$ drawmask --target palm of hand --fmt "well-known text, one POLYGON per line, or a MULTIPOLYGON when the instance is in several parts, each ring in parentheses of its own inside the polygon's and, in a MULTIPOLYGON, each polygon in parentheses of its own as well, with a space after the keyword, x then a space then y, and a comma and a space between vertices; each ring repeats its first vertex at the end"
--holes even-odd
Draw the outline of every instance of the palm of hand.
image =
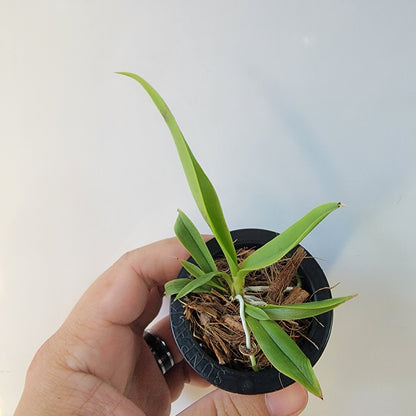
MULTIPOLYGON (((171 399, 171 392, 165 378, 162 374, 144 340, 134 332, 130 326, 111 325, 100 329, 100 334, 92 333, 90 328, 86 332, 88 338, 80 339, 78 344, 67 347, 69 371, 73 372, 72 382, 81 389, 75 397, 74 408, 102 408, 103 415, 120 405, 127 406, 126 399, 130 400, 147 415, 160 415, 169 414, 171 399), (95 340, 100 340, 98 344, 95 340)), ((87 410, 86 414, 91 414, 87 410)))
MULTIPOLYGON (((201 383, 201 379, 184 363, 174 343, 167 318, 158 322, 154 328, 156 333, 166 342, 174 357, 175 365, 164 377, 143 338, 143 331, 155 317, 160 308, 162 298, 161 291, 165 282, 175 277, 181 267, 176 258, 187 258, 187 253, 175 239, 168 239, 126 254, 99 278, 95 282, 82 297, 60 329, 39 349, 28 371, 24 391, 14 416, 76 415, 81 416, 169 416, 171 402, 177 398, 186 382, 201 383)), ((184 411, 184 415, 208 414, 213 415, 296 415, 306 406, 307 394, 301 386, 295 384, 285 390, 266 396, 244 397, 215 389, 184 411)))
MULTIPOLYGON (((74 387, 78 390, 78 394, 73 396, 75 400, 74 407, 84 409, 102 407, 102 415, 118 406, 126 406, 135 405, 147 415, 169 415, 171 399, 176 397, 184 385, 176 381, 175 373, 181 372, 181 364, 172 369, 170 374, 163 376, 150 350, 144 340, 142 335, 145 327, 153 319, 160 307, 161 296, 156 288, 151 291, 142 315, 131 324, 115 323, 102 318, 101 313, 98 318, 88 322, 76 323, 70 317, 57 334, 64 349, 62 356, 67 357, 66 362, 61 364, 74 374, 71 378, 74 387)), ((168 320, 164 319, 159 325, 168 329, 168 320)), ((121 314, 125 313, 126 303, 119 308, 121 314)), ((77 307, 84 309, 82 299, 77 307)), ((92 413, 85 411, 88 416, 92 413)))

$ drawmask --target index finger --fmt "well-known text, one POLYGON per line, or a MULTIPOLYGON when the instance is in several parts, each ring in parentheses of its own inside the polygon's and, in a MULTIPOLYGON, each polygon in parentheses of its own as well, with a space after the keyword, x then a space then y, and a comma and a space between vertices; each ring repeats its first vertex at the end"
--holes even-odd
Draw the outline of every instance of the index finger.
POLYGON ((71 315, 81 321, 92 319, 97 319, 118 325, 127 325, 133 322, 142 314, 147 302, 150 291, 153 287, 162 287, 166 282, 175 278, 179 272, 181 265, 177 258, 188 258, 188 253, 176 238, 170 238, 137 249, 129 252, 124 255, 96 280, 84 294, 74 309, 71 315))

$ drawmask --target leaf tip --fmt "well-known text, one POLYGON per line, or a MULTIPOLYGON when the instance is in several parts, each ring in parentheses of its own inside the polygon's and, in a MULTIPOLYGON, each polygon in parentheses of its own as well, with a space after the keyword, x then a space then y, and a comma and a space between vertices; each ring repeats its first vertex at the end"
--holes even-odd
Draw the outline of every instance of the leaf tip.
POLYGON ((310 391, 317 397, 322 400, 323 400, 323 395, 321 387, 318 382, 316 387, 315 385, 315 387, 313 391, 310 391))
POLYGON ((349 206, 341 202, 338 202, 337 204, 339 209, 339 207, 345 208, 349 208, 347 207, 349 206))

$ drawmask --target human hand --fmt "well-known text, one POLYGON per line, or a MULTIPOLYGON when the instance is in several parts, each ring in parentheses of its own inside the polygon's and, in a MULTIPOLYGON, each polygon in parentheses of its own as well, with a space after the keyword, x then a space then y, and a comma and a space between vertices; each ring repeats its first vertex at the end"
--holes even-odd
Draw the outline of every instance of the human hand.
MULTIPOLYGON (((179 397, 185 383, 205 384, 183 360, 176 346, 170 331, 168 318, 162 319, 151 330, 164 340, 172 353, 175 363, 174 367, 163 375, 143 337, 144 330, 155 317, 161 307, 164 283, 176 277, 181 266, 176 258, 185 258, 189 255, 176 239, 172 238, 155 243, 127 253, 94 282, 82 297, 59 330, 39 349, 28 370, 24 391, 14 416, 78 415, 83 416, 167 416, 170 412, 170 404, 179 397)), ((247 415, 296 416, 303 410, 307 402, 307 392, 296 383, 282 390, 265 395, 243 396, 216 389, 196 402, 183 412, 181 416, 200 415, 247 415)))

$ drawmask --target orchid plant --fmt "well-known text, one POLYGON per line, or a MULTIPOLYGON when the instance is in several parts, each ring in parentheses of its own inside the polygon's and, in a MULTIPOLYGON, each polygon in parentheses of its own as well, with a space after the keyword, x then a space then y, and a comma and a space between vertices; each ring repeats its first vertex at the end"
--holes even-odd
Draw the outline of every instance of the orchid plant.
MULTIPOLYGON (((256 340, 259 346, 272 365, 279 371, 301 384, 318 397, 322 397, 321 389, 309 360, 296 343, 281 327, 277 321, 289 321, 313 317, 329 311, 342 304, 354 296, 349 296, 291 305, 269 305, 245 295, 245 277, 252 271, 261 269, 276 263, 295 247, 327 216, 343 204, 336 202, 325 203, 316 207, 280 234, 250 255, 238 265, 236 251, 215 189, 191 151, 174 117, 165 102, 154 88, 140 76, 127 72, 118 72, 139 82, 149 95, 163 117, 172 135, 191 191, 200 212, 210 228, 223 252, 229 267, 229 274, 219 270, 200 233, 188 217, 180 209, 174 228, 175 234, 194 259, 195 264, 185 260, 179 260, 191 277, 172 280, 165 285, 166 295, 176 295, 176 299, 180 299, 191 293, 211 292, 212 288, 227 294, 231 300, 238 302, 241 321, 245 336, 245 349, 250 352, 252 348, 251 335, 256 340)), ((254 354, 249 354, 253 370, 258 371, 254 354)))

